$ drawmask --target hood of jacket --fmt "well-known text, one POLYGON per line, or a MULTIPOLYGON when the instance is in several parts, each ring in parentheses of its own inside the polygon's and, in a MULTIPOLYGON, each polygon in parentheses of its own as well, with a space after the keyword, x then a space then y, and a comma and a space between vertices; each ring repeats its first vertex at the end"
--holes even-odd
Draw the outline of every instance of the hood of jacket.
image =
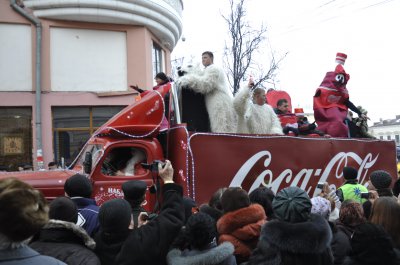
POLYGON ((228 242, 221 243, 222 244, 206 250, 204 251, 191 251, 183 252, 178 249, 173 249, 169 252, 167 256, 167 260, 168 264, 179 265, 198 265, 207 264, 212 265, 221 263, 232 255, 234 251, 234 246, 228 242))

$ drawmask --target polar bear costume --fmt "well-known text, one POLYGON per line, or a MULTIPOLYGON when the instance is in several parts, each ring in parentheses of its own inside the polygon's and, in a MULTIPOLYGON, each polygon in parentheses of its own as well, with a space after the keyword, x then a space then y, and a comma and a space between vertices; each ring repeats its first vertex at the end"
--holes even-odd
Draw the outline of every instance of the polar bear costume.
POLYGON ((233 97, 226 80, 223 70, 213 64, 211 64, 202 71, 198 71, 195 67, 182 67, 180 71, 186 72, 185 75, 177 79, 177 84, 183 87, 187 87, 198 93, 204 94, 206 107, 210 118, 210 126, 212 132, 225 133, 232 133, 236 132, 236 115, 233 106, 233 97))
POLYGON ((279 120, 273 109, 270 105, 266 104, 261 106, 257 104, 253 103, 252 98, 253 98, 253 94, 247 85, 240 89, 234 100, 234 108, 238 116, 238 133, 251 134, 277 134, 281 135, 283 134, 281 125, 279 120))

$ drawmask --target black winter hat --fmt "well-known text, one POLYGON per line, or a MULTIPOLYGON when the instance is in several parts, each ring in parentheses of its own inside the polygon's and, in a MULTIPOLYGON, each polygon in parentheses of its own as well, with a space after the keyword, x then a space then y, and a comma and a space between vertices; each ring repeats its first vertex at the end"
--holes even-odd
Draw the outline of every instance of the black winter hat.
POLYGON ((64 189, 68 196, 71 197, 79 197, 90 198, 92 193, 92 184, 89 179, 85 176, 80 174, 76 174, 67 179, 64 185, 64 189))
POLYGON ((312 205, 311 201, 307 193, 303 190, 297 187, 292 186, 281 190, 276 195, 272 203, 273 209, 275 213, 281 220, 293 223, 303 222, 308 220, 311 211, 312 205))
POLYGON ((122 188, 124 195, 125 199, 130 200, 138 200, 142 199, 145 194, 147 189, 147 185, 146 182, 138 180, 131 180, 122 184, 122 188))
POLYGON ((358 172, 357 169, 356 169, 352 167, 344 167, 343 172, 343 176, 345 180, 353 180, 357 179, 358 172))
POLYGON ((52 219, 76 223, 78 219, 78 212, 76 204, 69 198, 65 197, 58 197, 51 202, 49 206, 49 218, 52 219))
MULTIPOLYGON (((189 197, 184 196, 183 198, 183 202, 185 213, 185 223, 194 212, 193 211, 197 206, 196 202, 191 198, 189 197)), ((197 211, 198 213, 198 210, 197 211)))
POLYGON ((381 189, 389 188, 391 184, 392 180, 392 176, 387 172, 383 170, 377 170, 373 172, 372 172, 370 176, 371 184, 372 182, 373 186, 378 190, 381 189))
POLYGON ((225 213, 228 212, 234 211, 243 208, 248 207, 250 204, 250 200, 248 195, 246 191, 239 187, 231 187, 227 189, 226 189, 222 195, 221 198, 221 204, 222 208, 225 213))
POLYGON ((156 74, 155 78, 158 78, 164 81, 169 81, 169 80, 168 76, 164 73, 162 72, 160 72, 156 74))
POLYGON ((129 204, 126 200, 122 199, 111 199, 113 200, 106 201, 100 208, 98 216, 101 230, 107 233, 113 233, 124 232, 124 231, 128 232, 129 227, 131 220, 131 208, 129 204))

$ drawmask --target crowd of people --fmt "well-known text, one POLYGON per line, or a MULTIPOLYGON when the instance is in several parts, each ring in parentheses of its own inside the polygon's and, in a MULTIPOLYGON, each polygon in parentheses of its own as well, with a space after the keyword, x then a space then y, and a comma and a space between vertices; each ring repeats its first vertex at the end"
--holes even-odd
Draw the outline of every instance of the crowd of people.
POLYGON ((212 264, 228 265, 243 264, 301 264, 326 265, 381 264, 390 265, 400 264, 400 203, 398 199, 398 189, 393 189, 392 177, 387 171, 379 170, 370 173, 367 188, 357 182, 357 169, 350 167, 343 167, 344 184, 336 190, 327 183, 317 187, 321 190, 318 196, 310 198, 307 192, 295 186, 283 188, 275 194, 269 187, 261 186, 248 193, 240 187, 228 187, 217 189, 208 202, 198 205, 193 199, 183 196, 183 187, 173 182, 173 168, 168 160, 165 165, 158 165, 159 176, 163 182, 161 193, 162 201, 156 212, 150 214, 142 207, 146 202, 146 192, 148 188, 145 182, 138 180, 131 180, 121 184, 124 198, 108 200, 99 207, 91 197, 92 187, 90 180, 84 175, 77 174, 67 179, 64 186, 65 196, 56 198, 48 203, 40 192, 17 178, 0 179, 0 264, 175 264, 179 265, 212 264))

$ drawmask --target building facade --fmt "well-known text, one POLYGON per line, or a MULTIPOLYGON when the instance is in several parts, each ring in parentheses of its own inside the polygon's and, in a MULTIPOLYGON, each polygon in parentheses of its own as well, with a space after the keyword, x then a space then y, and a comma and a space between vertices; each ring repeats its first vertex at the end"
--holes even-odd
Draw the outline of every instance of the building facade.
POLYGON ((388 119, 384 120, 382 119, 378 122, 374 122, 373 126, 369 127, 369 129, 372 135, 379 139, 386 140, 394 140, 396 143, 396 145, 400 145, 400 115, 396 115, 396 119, 388 119))
POLYGON ((15 171, 20 164, 36 165, 43 160, 45 166, 50 161, 64 161, 68 164, 93 132, 112 116, 134 101, 136 92, 128 86, 133 85, 148 89, 152 87, 154 75, 161 71, 171 73, 170 55, 182 33, 182 0, 44 0, 2 0, 0 7, 0 167, 15 171))

